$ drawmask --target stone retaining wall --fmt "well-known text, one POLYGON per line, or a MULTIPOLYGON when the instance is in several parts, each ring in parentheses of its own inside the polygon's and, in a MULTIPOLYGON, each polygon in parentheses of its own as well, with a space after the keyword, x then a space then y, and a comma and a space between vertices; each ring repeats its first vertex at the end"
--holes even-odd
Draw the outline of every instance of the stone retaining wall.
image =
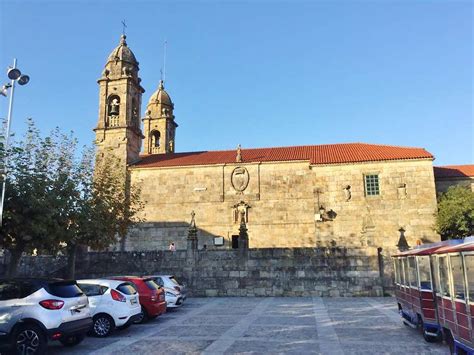
MULTIPOLYGON (((380 262, 376 248, 333 248, 264 249, 236 250, 221 250, 178 251, 86 253, 77 257, 77 278, 101 277, 116 275, 132 275, 171 274, 175 275, 189 286, 190 294, 194 296, 381 296, 389 290, 392 283, 391 263, 383 256, 384 272, 380 273, 380 262)), ((66 270, 66 261, 64 257, 31 256, 23 257, 19 270, 19 276, 32 276, 63 277, 66 270)), ((0 271, 1 275, 5 273, 7 258, 3 257, 0 271)))

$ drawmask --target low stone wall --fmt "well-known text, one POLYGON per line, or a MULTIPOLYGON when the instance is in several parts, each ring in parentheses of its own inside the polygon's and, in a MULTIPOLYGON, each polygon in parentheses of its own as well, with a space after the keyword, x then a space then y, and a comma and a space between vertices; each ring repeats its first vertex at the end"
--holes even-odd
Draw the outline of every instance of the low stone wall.
MULTIPOLYGON (((77 278, 102 277, 116 275, 135 275, 172 274, 176 276, 189 286, 190 294, 194 296, 381 296, 389 290, 392 283, 391 272, 391 265, 387 257, 379 258, 376 248, 349 248, 329 248, 265 249, 235 250, 205 250, 193 251, 122 252, 88 253, 78 256, 76 270, 77 278), (386 269, 381 272, 380 265, 385 265, 386 269)), ((66 270, 66 261, 65 257, 30 256, 23 257, 19 269, 19 276, 50 277, 63 277, 66 270)), ((4 275, 7 260, 4 256, 0 271, 4 275)))

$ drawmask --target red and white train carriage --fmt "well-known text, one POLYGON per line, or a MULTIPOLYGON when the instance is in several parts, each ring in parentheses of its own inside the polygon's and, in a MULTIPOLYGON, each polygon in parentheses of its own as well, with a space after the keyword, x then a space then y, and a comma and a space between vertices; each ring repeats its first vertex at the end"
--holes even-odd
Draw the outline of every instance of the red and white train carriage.
POLYGON ((474 354, 474 237, 470 237, 463 240, 452 240, 438 243, 423 245, 407 251, 394 255, 396 294, 400 313, 405 324, 421 330, 426 341, 432 341, 445 339, 454 354, 474 354))

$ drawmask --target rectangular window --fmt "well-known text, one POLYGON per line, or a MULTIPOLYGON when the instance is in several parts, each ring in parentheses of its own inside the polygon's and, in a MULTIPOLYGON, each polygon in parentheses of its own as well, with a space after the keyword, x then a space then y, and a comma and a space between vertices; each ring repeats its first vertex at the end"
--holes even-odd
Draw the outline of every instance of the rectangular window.
POLYGON ((403 272, 404 278, 404 284, 405 286, 409 286, 409 279, 408 264, 408 260, 406 257, 401 260, 403 260, 403 264, 404 274, 403 272))
POLYGON ((437 294, 441 294, 440 284, 439 271, 439 260, 437 257, 433 256, 432 259, 433 263, 434 289, 436 293, 437 294))
POLYGON ((417 257, 419 273, 420 286, 422 290, 432 290, 431 280, 430 273, 430 263, 429 256, 419 256, 417 257))
POLYGON ((400 283, 401 285, 405 285, 405 279, 403 265, 403 260, 404 259, 400 258, 398 260, 398 269, 400 274, 399 277, 400 283))
POLYGON ((446 255, 442 257, 439 257, 438 262, 439 260, 439 275, 440 287, 441 295, 443 296, 450 297, 451 295, 449 279, 449 274, 447 262, 448 262, 446 255))
POLYGON ((469 298, 471 302, 471 305, 474 301, 474 255, 466 255, 464 256, 465 268, 467 277, 469 294, 469 298))
POLYGON ((465 298, 464 276, 461 255, 450 256, 453 279, 454 292, 455 298, 464 300, 465 298))
POLYGON ((400 274, 399 269, 398 258, 395 258, 394 261, 395 280, 395 284, 399 285, 400 283, 400 274))
POLYGON ((374 174, 370 174, 372 175, 365 175, 365 190, 366 196, 375 196, 380 194, 379 181, 379 176, 374 174))
POLYGON ((408 258, 409 270, 409 274, 410 286, 413 287, 418 287, 417 275, 416 268, 416 264, 415 257, 410 257, 408 258))

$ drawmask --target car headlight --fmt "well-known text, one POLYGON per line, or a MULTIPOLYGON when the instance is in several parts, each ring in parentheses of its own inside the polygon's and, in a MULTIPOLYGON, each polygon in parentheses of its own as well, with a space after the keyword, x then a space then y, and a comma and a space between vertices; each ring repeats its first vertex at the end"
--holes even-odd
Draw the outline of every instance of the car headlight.
POLYGON ((176 297, 176 295, 170 292, 166 292, 165 295, 167 297, 176 297))

